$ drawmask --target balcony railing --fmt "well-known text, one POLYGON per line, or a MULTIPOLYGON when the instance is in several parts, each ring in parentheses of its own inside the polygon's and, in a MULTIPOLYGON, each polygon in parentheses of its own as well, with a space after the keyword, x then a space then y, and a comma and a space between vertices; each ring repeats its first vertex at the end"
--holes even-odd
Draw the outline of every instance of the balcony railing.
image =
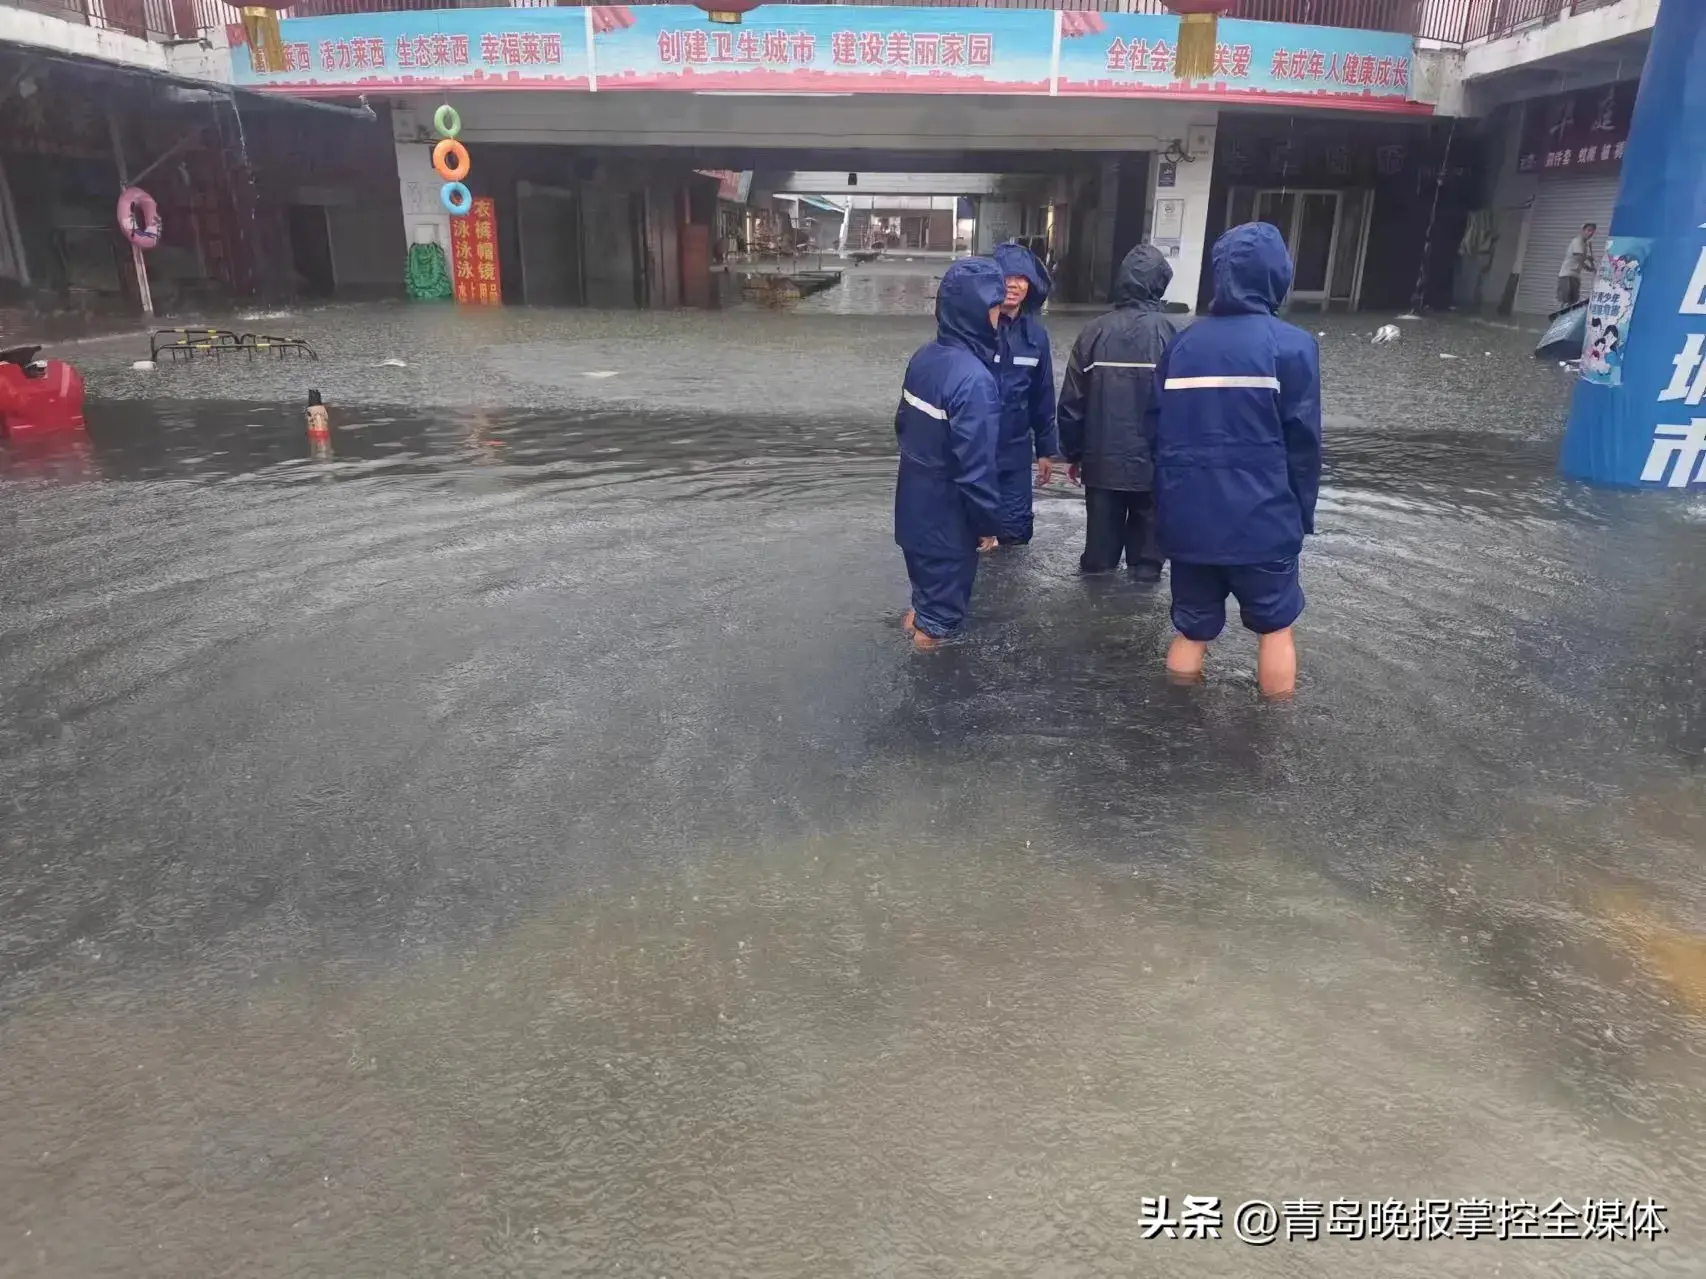
MULTIPOLYGON (((1625 2, 1621 0, 1237 0, 1230 16, 1253 20, 1398 32, 1448 44, 1467 44, 1497 38, 1570 15, 1625 2)), ((237 20, 237 9, 223 0, 0 0, 4 3, 78 23, 161 41, 192 40, 237 20)), ((283 18, 476 7, 555 7, 555 0, 510 0, 507 5, 485 0, 300 0, 280 13, 283 18)), ((900 0, 921 5, 1163 14, 1169 12, 1163 0, 900 0)), ((787 0, 792 3, 875 3, 895 0, 787 0)), ((642 4, 668 0, 627 0, 642 4)))
POLYGON ((211 10, 222 6, 196 0, 0 0, 18 8, 62 19, 70 22, 119 32, 140 38, 160 40, 197 40, 207 28, 211 10))

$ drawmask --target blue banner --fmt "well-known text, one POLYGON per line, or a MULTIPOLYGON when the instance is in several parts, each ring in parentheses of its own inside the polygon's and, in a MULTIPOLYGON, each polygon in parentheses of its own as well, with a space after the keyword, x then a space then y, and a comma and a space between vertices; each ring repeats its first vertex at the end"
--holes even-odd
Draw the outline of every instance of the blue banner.
POLYGON ((584 89, 588 87, 588 22, 585 8, 503 8, 389 12, 284 20, 281 25, 285 59, 283 67, 258 66, 238 24, 230 28, 233 83, 245 87, 282 89, 319 94, 398 91, 449 86, 467 89, 584 89))
POLYGON ((316 94, 494 89, 564 89, 803 93, 1044 94, 1250 100, 1278 105, 1307 102, 1385 110, 1428 111, 1432 108, 1409 101, 1413 40, 1386 32, 1224 20, 1214 74, 1202 81, 1179 80, 1173 69, 1179 22, 1175 16, 1043 10, 845 5, 762 5, 737 24, 714 23, 700 8, 684 5, 637 6, 458 8, 283 20, 284 60, 280 67, 259 66, 238 25, 231 26, 233 80, 239 86, 316 94))
POLYGON ((1603 311, 1598 338, 1590 338, 1573 398, 1560 467, 1569 476, 1601 483, 1683 490, 1706 484, 1706 148, 1700 144, 1700 122, 1706 119, 1706 4, 1666 0, 1660 6, 1635 107, 1609 242, 1593 298, 1603 311), (1613 348, 1609 332, 1614 323, 1619 331, 1613 348))
POLYGON ((1219 23, 1215 67, 1206 81, 1179 81, 1174 71, 1179 22, 1171 16, 1063 11, 1057 88, 1061 95, 1235 97, 1286 103, 1330 97, 1357 101, 1345 104, 1409 110, 1413 40, 1409 36, 1385 32, 1224 19, 1219 23))
POLYGON ((708 23, 704 12, 691 6, 643 6, 594 9, 598 89, 707 90, 798 92, 1047 94, 1050 86, 1054 15, 1049 11, 964 8, 907 8, 858 5, 765 6, 746 14, 738 27, 708 23))

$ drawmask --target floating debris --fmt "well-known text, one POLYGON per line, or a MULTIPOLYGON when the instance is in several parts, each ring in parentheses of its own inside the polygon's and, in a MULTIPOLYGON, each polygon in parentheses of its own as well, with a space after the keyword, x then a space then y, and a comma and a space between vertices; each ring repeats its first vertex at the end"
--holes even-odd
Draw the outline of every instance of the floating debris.
POLYGON ((617 376, 620 371, 612 370, 603 370, 599 371, 584 371, 583 376, 590 378, 602 379, 617 376))
POLYGON ((135 360, 130 367, 135 371, 153 371, 156 367, 156 362, 152 359, 135 360))
POLYGON ((1373 344, 1384 344, 1399 340, 1403 334, 1396 324, 1387 324, 1380 327, 1373 335, 1373 344))

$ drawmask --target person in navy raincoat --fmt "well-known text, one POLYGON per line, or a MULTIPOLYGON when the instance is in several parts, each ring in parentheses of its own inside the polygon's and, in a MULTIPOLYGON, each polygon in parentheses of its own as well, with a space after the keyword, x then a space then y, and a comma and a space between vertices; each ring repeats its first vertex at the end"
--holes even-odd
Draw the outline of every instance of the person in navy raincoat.
POLYGON ((1313 533, 1321 464, 1321 415, 1318 346, 1313 336, 1276 318, 1294 273, 1284 240, 1273 225, 1252 222, 1227 231, 1212 248, 1214 291, 1210 313, 1174 338, 1158 362, 1146 423, 1155 467, 1155 493, 1160 545, 1171 560, 1172 622, 1179 633, 1168 654, 1168 670, 1184 677, 1200 677, 1208 643, 1224 629, 1226 595, 1237 598, 1243 624, 1259 635, 1258 682, 1267 696, 1288 696, 1295 686, 1296 658, 1291 628, 1305 606, 1297 566, 1305 535, 1313 533))
POLYGON ((964 621, 975 577, 980 540, 995 535, 1000 525, 1000 498, 995 479, 1001 419, 1000 393, 995 374, 999 312, 1005 292, 1001 269, 989 258, 970 258, 952 264, 940 280, 936 303, 938 336, 915 353, 907 368, 895 421, 900 456, 895 499, 895 541, 902 548, 912 588, 912 605, 902 620, 916 647, 927 649, 956 632, 964 621))
POLYGON ((1002 404, 1002 425, 997 480, 1002 499, 1002 519, 998 539, 1003 546, 1029 543, 1033 532, 1033 497, 1032 464, 1035 459, 1037 481, 1046 485, 1052 477, 1052 460, 1059 451, 1055 425, 1055 385, 1049 335, 1039 316, 1052 284, 1047 271, 1030 250, 1017 243, 1004 243, 993 249, 994 257, 1005 276, 1006 289, 997 362, 1002 404))

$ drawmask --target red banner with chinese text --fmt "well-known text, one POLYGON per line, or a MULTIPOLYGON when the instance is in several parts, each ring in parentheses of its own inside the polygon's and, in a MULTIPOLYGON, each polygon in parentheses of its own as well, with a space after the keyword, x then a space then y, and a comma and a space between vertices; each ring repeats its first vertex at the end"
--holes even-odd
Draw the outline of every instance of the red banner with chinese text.
POLYGON ((455 300, 460 304, 502 305, 501 281, 497 251, 497 236, 495 202, 492 197, 475 197, 467 215, 451 218, 451 266, 455 300))

